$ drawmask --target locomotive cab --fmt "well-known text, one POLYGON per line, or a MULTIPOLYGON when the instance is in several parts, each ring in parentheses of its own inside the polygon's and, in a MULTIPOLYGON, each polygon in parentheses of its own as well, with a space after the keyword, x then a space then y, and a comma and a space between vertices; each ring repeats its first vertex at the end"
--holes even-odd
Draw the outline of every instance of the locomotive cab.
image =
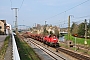
POLYGON ((56 35, 47 35, 49 36, 45 36, 43 40, 45 41, 43 42, 51 46, 55 46, 59 45, 58 42, 58 37, 57 39, 56 35))
POLYGON ((57 39, 56 35, 53 35, 50 39, 50 46, 57 46, 58 44, 58 37, 57 39))

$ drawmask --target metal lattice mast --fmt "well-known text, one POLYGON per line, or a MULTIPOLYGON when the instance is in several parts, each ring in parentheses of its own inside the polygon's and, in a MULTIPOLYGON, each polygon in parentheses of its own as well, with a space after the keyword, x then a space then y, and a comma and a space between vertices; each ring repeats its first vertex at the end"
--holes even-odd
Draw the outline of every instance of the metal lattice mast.
POLYGON ((15 19, 16 19, 15 23, 16 33, 18 33, 18 29, 17 20, 17 12, 18 8, 11 8, 12 10, 15 9, 15 19))

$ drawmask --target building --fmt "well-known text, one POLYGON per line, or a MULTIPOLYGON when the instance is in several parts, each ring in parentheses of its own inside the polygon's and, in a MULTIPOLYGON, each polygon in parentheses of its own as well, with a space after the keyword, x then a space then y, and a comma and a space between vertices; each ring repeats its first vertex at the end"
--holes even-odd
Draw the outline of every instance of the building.
POLYGON ((7 23, 6 24, 6 33, 7 35, 11 33, 11 25, 7 23))
POLYGON ((68 32, 68 28, 60 28, 60 32, 68 32))
POLYGON ((0 34, 6 34, 6 20, 0 20, 0 34))

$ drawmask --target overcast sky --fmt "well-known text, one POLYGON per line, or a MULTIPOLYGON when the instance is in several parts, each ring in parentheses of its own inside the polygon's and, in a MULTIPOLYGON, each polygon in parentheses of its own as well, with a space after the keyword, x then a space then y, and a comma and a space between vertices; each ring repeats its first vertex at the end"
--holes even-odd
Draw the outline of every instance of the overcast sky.
POLYGON ((74 22, 78 22, 76 23, 83 21, 85 20, 83 19, 85 19, 89 20, 90 16, 90 1, 88 0, 24 0, 24 1, 22 0, 4 0, 0 0, 0 19, 3 19, 7 21, 7 23, 12 24, 10 25, 14 25, 15 17, 15 11, 10 9, 13 8, 19 8, 18 15, 18 25, 26 25, 31 27, 35 25, 36 22, 36 24, 40 24, 44 25, 45 24, 45 20, 46 21, 47 21, 46 23, 48 24, 56 25, 62 27, 66 27, 68 26, 67 21, 68 23, 68 17, 69 15, 73 15, 71 18, 71 23, 74 22), (77 17, 82 17, 84 18, 75 18, 77 17), (87 17, 83 17, 85 16, 87 16, 87 17), (22 2, 23 1, 23 4, 22 3, 22 2), (88 2, 85 2, 86 1, 88 2))

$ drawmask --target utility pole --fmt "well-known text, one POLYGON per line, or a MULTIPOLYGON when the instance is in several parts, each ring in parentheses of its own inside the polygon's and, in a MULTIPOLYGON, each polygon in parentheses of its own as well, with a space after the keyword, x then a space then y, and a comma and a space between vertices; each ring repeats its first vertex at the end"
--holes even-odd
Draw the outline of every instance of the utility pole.
POLYGON ((46 22, 48 21, 45 21, 44 30, 43 28, 44 32, 44 35, 46 35, 46 22))
POLYGON ((45 30, 47 26, 46 23, 48 21, 45 21, 45 30))
POLYGON ((68 17, 68 40, 70 40, 70 14, 68 17))
POLYGON ((35 22, 35 26, 36 28, 36 24, 35 22))
POLYGON ((86 42, 87 36, 87 20, 85 18, 85 39, 84 44, 87 45, 87 40, 86 42))
POLYGON ((46 24, 47 20, 46 22, 45 20, 45 26, 46 24))
POLYGON ((16 27, 15 26, 15 22, 17 21, 13 21, 14 27, 14 31, 16 27))
POLYGON ((73 15, 69 15, 68 18, 68 40, 70 40, 70 17, 75 17, 73 15))
POLYGON ((18 29, 17 20, 17 12, 18 8, 12 8, 11 7, 12 11, 14 9, 15 11, 15 19, 16 17, 15 25, 16 31, 14 32, 18 33, 18 29))

